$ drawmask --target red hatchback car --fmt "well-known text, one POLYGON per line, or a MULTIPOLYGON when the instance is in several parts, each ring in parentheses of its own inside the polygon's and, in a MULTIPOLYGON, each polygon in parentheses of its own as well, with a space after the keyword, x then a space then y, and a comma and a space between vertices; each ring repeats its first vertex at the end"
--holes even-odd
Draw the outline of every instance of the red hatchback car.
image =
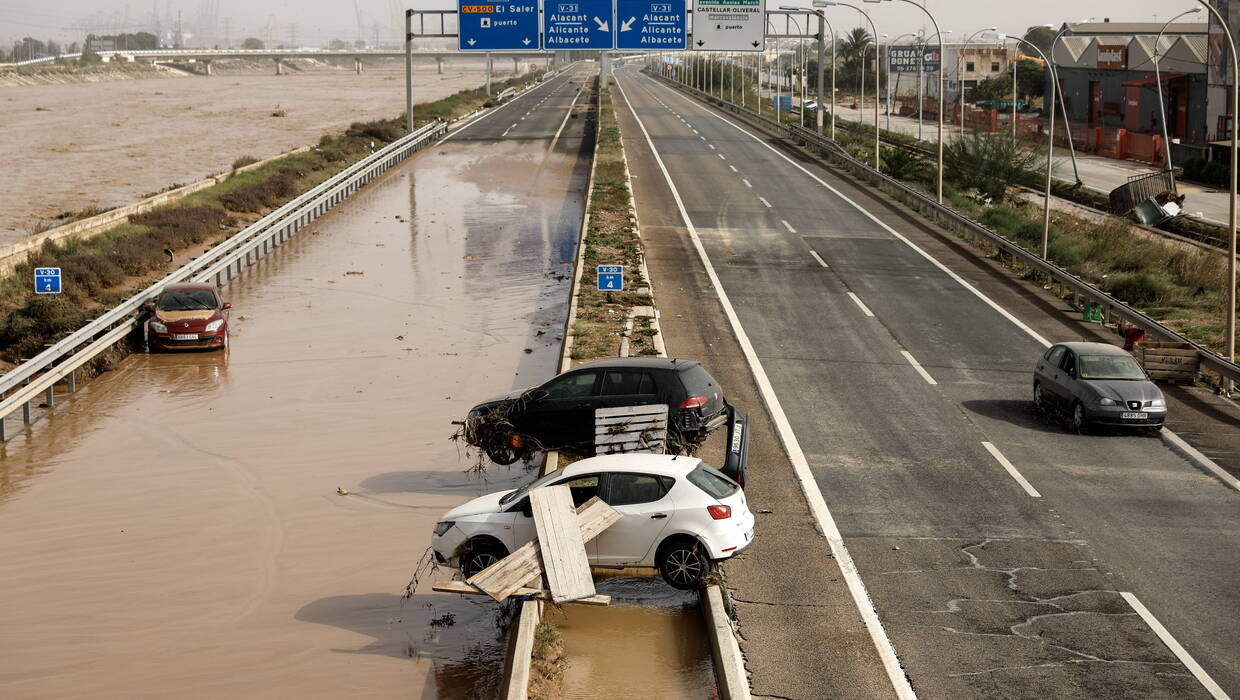
POLYGON ((219 349, 228 347, 228 314, 231 304, 222 301, 214 286, 207 283, 180 283, 167 286, 151 304, 153 308, 148 308, 153 313, 147 322, 148 342, 152 349, 171 350, 194 349, 219 349))

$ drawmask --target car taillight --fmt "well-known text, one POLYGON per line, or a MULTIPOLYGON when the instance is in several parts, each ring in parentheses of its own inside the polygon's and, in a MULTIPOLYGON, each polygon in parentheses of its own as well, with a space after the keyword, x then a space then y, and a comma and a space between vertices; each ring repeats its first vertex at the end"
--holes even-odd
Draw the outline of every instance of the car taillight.
POLYGON ((726 505, 712 505, 708 507, 708 511, 713 519, 718 520, 730 518, 731 514, 731 507, 726 505))
POLYGON ((704 406, 708 400, 706 396, 692 396, 685 399, 680 406, 681 409, 695 408, 704 406))

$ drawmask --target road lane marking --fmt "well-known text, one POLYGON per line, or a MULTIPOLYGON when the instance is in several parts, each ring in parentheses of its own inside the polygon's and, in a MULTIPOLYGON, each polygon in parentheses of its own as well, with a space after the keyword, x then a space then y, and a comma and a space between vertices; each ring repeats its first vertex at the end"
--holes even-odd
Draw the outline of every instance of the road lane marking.
POLYGON ((797 476, 799 483, 816 522, 827 540, 830 549, 896 693, 903 700, 913 700, 917 697, 902 668, 893 646, 883 627, 868 593, 810 468, 808 462, 762 364, 755 351, 691 221, 679 192, 653 140, 618 79, 615 84, 646 139, 652 155, 666 181, 688 233, 747 361, 797 476))
POLYGON ((713 150, 716 150, 716 146, 712 144, 708 144, 709 148, 713 150))
POLYGON ((548 148, 548 151, 553 150, 565 127, 572 113, 574 105, 582 93, 584 88, 580 88, 574 96, 568 107, 564 118, 560 126, 557 130, 548 148))
POLYGON ((1120 591, 1120 595, 1155 632, 1161 640, 1176 656, 1182 663, 1216 700, 1228 700, 1228 696, 1222 689, 1178 642, 1170 633, 1136 597, 1133 593, 1120 591))
POLYGON ((829 270, 829 265, 821 258, 817 252, 811 249, 809 254, 824 268, 828 268, 829 270))
POLYGON ((743 182, 747 187, 752 188, 752 185, 749 180, 743 178, 743 182))
POLYGON ((763 197, 759 196, 760 201, 768 208, 772 208, 772 204, 767 200, 763 197))
POLYGON ((1030 496, 1036 498, 1041 498, 1041 494, 1030 484, 1001 452, 990 442, 985 441, 981 443, 987 450, 1025 491, 1030 496))
POLYGON ((787 220, 781 220, 781 222, 790 233, 796 234, 797 232, 791 225, 787 220))
POLYGON ((735 173, 739 173, 735 166, 729 165, 729 168, 735 173))
MULTIPOLYGON (((876 216, 785 154, 727 118, 694 103, 704 112, 726 123, 774 153, 853 207, 911 248, 971 292, 981 300, 1028 334, 1045 347, 1049 347, 1051 343, 1008 311, 992 300, 906 237, 896 231, 876 216)), ((691 99, 686 96, 680 96, 687 101, 691 99)))
POLYGON ((718 154, 718 155, 720 159, 726 160, 726 157, 721 153, 718 154))
POLYGON ((911 353, 907 351, 901 350, 901 353, 910 364, 922 377, 929 385, 937 385, 937 381, 927 372, 911 353))
POLYGON ((856 304, 867 317, 874 317, 873 313, 861 300, 856 294, 850 291, 847 294, 856 304))

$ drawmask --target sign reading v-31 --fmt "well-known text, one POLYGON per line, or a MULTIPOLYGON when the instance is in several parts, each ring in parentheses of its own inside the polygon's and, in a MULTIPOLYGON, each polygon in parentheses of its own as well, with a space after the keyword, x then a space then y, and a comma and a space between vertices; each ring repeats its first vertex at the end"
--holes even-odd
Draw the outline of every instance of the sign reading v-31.
POLYGON ((539 50, 539 17, 537 0, 529 0, 525 2, 505 2, 483 3, 476 0, 458 0, 458 48, 462 51, 486 51, 539 50))
POLYGON ((616 0, 617 50, 684 50, 686 46, 686 16, 684 0, 616 0))
POLYGON ((612 0, 544 0, 544 49, 549 50, 609 50, 613 48, 612 0))

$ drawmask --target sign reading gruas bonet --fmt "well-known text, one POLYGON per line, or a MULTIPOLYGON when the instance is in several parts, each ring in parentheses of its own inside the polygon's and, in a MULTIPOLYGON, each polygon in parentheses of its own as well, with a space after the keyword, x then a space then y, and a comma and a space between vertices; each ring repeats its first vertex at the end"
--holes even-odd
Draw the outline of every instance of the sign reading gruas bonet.
POLYGON ((887 48, 889 71, 895 73, 914 73, 921 72, 930 73, 939 71, 941 62, 941 49, 938 45, 915 46, 902 46, 894 45, 887 48))
POLYGON ((695 7, 691 48, 700 50, 760 52, 764 49, 766 26, 765 11, 761 0, 699 0, 695 7))

